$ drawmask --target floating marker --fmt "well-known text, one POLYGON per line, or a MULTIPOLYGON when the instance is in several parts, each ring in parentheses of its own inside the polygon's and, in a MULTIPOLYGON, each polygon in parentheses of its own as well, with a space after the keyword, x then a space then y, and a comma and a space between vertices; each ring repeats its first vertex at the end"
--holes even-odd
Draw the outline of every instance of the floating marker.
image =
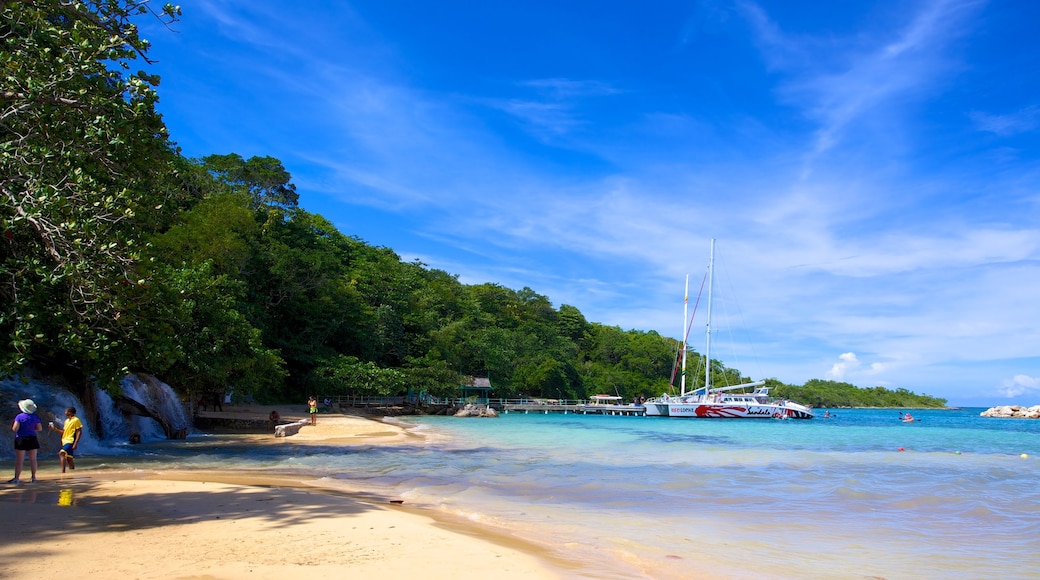
POLYGON ((1027 454, 1024 453, 1019 456, 1023 459, 1027 459, 1029 457, 1028 454, 1027 454))
POLYGON ((899 447, 898 450, 900 452, 902 452, 906 450, 902 447, 899 447))

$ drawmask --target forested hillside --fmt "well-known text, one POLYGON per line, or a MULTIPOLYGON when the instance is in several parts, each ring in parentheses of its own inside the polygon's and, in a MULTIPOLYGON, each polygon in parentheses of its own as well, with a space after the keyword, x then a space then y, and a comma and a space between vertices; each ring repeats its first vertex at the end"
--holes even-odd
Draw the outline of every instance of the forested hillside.
MULTIPOLYGON (((668 391, 679 344, 652 331, 625 330, 588 321, 576 306, 554 304, 531 288, 516 290, 493 284, 463 285, 454 274, 404 261, 391 249, 371 246, 300 207, 290 174, 278 159, 223 153, 192 160, 181 155, 155 109, 158 79, 136 69, 147 66, 148 43, 137 36, 136 18, 178 19, 179 8, 168 5, 157 14, 124 0, 78 4, 50 1, 0 2, 0 83, 0 233, 0 334, 3 338, 2 373, 14 375, 29 365, 112 387, 129 371, 151 372, 187 395, 233 391, 265 402, 300 401, 309 393, 403 394, 409 390, 451 396, 468 376, 491 377, 495 396, 524 395, 579 399, 598 393, 651 397, 668 391)), ((819 406, 941 406, 946 402, 909 393, 812 380, 801 388, 772 382, 777 394, 819 406)), ((741 383, 740 372, 712 361, 714 384, 741 383)))

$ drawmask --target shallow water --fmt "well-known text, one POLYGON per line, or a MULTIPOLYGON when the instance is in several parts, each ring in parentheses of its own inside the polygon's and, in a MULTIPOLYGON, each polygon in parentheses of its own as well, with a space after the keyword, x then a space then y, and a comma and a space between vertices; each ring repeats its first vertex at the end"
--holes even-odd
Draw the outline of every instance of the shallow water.
MULTIPOLYGON (((454 507, 487 503, 488 515, 531 523, 564 521, 554 541, 616 550, 662 577, 666 573, 682 578, 685 562, 726 577, 907 577, 970 578, 1031 576, 1040 560, 1033 547, 1040 528, 1040 488, 1037 484, 1040 422, 981 418, 976 410, 915 412, 922 422, 903 425, 894 410, 840 411, 835 419, 808 421, 740 421, 544 415, 506 416, 497 421, 419 420, 430 429, 451 434, 455 445, 466 451, 460 459, 446 460, 454 474, 465 475, 466 484, 459 496, 439 500, 454 507)), ((429 499, 428 491, 419 486, 411 492, 429 499)), ((439 470, 439 462, 430 457, 428 469, 439 470)))
POLYGON ((405 418, 398 423, 425 436, 406 446, 339 446, 252 445, 247 437, 192 436, 187 442, 142 445, 135 453, 104 458, 96 468, 224 468, 306 473, 323 477, 328 485, 397 497, 489 525, 506 527, 567 557, 586 562, 586 576, 616 578, 836 578, 1029 578, 1040 565, 1035 539, 1040 536, 1040 421, 978 417, 981 408, 950 411, 913 411, 922 421, 903 425, 896 410, 838 410, 836 418, 807 421, 681 419, 570 415, 505 415, 497 419, 405 418))

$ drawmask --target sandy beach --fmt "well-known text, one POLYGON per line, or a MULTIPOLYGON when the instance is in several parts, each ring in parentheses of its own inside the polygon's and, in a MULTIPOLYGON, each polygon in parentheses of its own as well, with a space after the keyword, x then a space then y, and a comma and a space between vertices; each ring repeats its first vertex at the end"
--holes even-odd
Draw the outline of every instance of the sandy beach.
MULTIPOLYGON (((0 484, 0 579, 75 573, 82 577, 210 579, 283 578, 305 574, 315 577, 429 578, 565 578, 575 569, 573 564, 556 560, 536 545, 427 510, 409 506, 397 499, 323 488, 320 481, 295 475, 186 470, 167 473, 92 471, 88 460, 72 473, 60 474, 56 458, 41 456, 39 481, 30 484, 27 463, 21 485, 0 484)), ((303 445, 333 442, 393 445, 411 438, 403 429, 366 418, 321 413, 317 426, 306 425, 293 437, 251 436, 260 445, 303 445)), ((225 413, 266 418, 271 410, 278 410, 283 420, 306 419, 303 407, 230 407, 225 413)), ((4 462, 5 473, 12 470, 9 460, 4 462)))

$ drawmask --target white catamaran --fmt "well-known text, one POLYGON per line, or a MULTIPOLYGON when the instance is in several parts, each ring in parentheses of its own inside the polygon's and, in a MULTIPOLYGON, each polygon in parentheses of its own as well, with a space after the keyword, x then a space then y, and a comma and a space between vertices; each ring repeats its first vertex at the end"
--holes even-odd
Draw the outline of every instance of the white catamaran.
POLYGON ((712 238, 708 272, 708 293, 705 360, 705 385, 689 393, 686 392, 686 365, 688 328, 687 324, 688 306, 688 276, 686 283, 683 314, 683 338, 680 355, 680 396, 665 395, 645 401, 645 415, 652 416, 691 418, 747 418, 812 419, 814 415, 809 407, 788 400, 771 397, 764 381, 760 381, 725 387, 712 387, 710 367, 711 343, 711 322, 715 240, 712 238), (750 393, 735 393, 729 392, 753 387, 754 391, 750 393))

